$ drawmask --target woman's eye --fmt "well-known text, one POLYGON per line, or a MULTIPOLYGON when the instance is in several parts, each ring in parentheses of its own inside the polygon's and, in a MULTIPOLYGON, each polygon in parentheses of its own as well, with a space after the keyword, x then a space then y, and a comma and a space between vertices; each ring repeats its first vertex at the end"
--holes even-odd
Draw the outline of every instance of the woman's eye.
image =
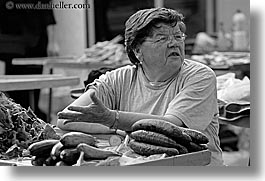
POLYGON ((159 36, 158 41, 166 41, 167 39, 167 37, 160 37, 159 36))
POLYGON ((182 39, 182 36, 178 36, 180 35, 174 37, 179 40, 180 39, 182 39))

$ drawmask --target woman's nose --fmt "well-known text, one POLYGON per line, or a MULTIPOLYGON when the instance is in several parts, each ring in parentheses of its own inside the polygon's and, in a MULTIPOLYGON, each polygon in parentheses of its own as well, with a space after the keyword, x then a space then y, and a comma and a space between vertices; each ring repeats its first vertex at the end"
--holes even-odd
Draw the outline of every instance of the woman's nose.
POLYGON ((180 46, 183 42, 177 41, 174 37, 170 37, 168 44, 168 47, 176 47, 180 46))

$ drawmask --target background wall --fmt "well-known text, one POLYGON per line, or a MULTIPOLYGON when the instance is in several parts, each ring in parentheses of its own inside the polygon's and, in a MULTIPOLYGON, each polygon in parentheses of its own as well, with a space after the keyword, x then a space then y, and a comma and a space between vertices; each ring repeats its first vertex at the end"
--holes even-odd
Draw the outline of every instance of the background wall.
MULTIPOLYGON (((60 48, 60 55, 64 56, 69 55, 78 55, 76 56, 82 55, 86 46, 86 38, 85 9, 76 10, 68 9, 61 10, 55 9, 54 11, 57 22, 56 31, 56 37, 58 41, 60 48)), ((216 13, 211 9, 212 5, 212 0, 207 0, 207 7, 206 11, 207 13, 206 17, 207 21, 207 26, 206 31, 212 33, 213 27, 212 23, 216 22, 217 31, 219 22, 223 22, 226 33, 227 32, 231 31, 232 25, 232 18, 237 9, 239 9, 243 11, 247 17, 248 21, 248 24, 250 24, 250 0, 216 0, 216 13), (214 16, 217 17, 215 21, 213 20, 214 16)), ((64 3, 84 3, 86 0, 65 0, 64 3)), ((54 0, 54 2, 58 2, 61 0, 54 0)))
MULTIPOLYGON (((57 22, 56 31, 56 37, 58 41, 60 48, 60 55, 64 56, 69 55, 78 55, 76 56, 82 55, 86 46, 87 36, 86 38, 85 10, 83 9, 77 10, 73 10, 69 9, 61 10, 55 9, 54 11, 57 22)), ((250 23, 250 0, 216 0, 216 11, 214 12, 212 0, 207 0, 206 9, 206 17, 207 23, 206 32, 210 33, 213 32, 213 24, 216 23, 216 30, 218 30, 218 26, 219 22, 223 22, 226 33, 227 32, 231 31, 232 25, 232 19, 233 15, 236 11, 238 9, 242 10, 247 17, 249 25, 250 23), (216 20, 212 19, 216 16, 216 20)), ((85 3, 85 0, 65 0, 64 3, 85 3)), ((60 0, 53 0, 59 3, 60 0)), ((88 11, 92 11, 89 8, 88 11)))
POLYGON ((237 9, 239 9, 246 15, 248 22, 248 26, 250 23, 250 0, 216 0, 216 22, 217 23, 216 26, 218 31, 218 24, 219 22, 223 22, 224 24, 225 31, 231 31, 232 27, 232 18, 237 9))
MULTIPOLYGON (((58 41, 60 48, 60 54, 61 56, 72 55, 76 55, 78 56, 83 54, 84 53, 84 49, 86 46, 86 42, 85 13, 85 9, 54 9, 54 12, 57 23, 56 28, 56 32, 55 36, 58 41)), ((85 0, 64 0, 65 3, 78 3, 83 4, 85 0)), ((55 3, 58 3, 62 0, 54 0, 55 3)))
MULTIPOLYGON (((55 38, 59 45, 60 49, 59 56, 80 56, 84 54, 84 50, 86 47, 86 26, 85 9, 54 9, 54 13, 55 17, 57 23, 55 27, 55 38)), ((82 70, 77 69, 53 68, 54 74, 60 74, 68 76, 77 76, 81 78, 80 84, 76 86, 68 86, 56 88, 53 88, 53 93, 52 118, 51 123, 56 125, 57 117, 57 113, 63 109, 74 100, 70 96, 70 91, 76 88, 83 87, 83 78, 87 77, 89 70, 82 69, 82 70)), ((40 109, 47 114, 48 106, 48 89, 42 89, 41 92, 39 104, 40 109)), ((80 4, 84 4, 86 0, 64 0, 64 3, 80 4)), ((52 0, 54 3, 58 3, 63 0, 52 0)), ((48 70, 44 69, 44 73, 48 73, 48 70)))

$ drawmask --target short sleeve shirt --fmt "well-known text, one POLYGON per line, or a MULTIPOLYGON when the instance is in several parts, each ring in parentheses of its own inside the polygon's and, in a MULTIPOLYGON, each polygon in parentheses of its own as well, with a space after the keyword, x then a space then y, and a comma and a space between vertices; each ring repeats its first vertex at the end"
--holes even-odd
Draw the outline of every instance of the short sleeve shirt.
POLYGON ((151 114, 156 115, 171 115, 180 119, 189 128, 198 130, 206 134, 210 141, 207 146, 212 153, 212 165, 222 165, 222 156, 220 146, 220 141, 218 135, 219 130, 218 117, 217 95, 216 86, 216 77, 213 71, 208 67, 200 63, 185 59, 179 72, 166 81, 164 82, 155 83, 149 82, 141 68, 137 68, 134 66, 126 66, 107 73, 101 76, 86 88, 91 88, 95 89, 97 95, 104 105, 111 109, 115 109, 124 111, 151 114))

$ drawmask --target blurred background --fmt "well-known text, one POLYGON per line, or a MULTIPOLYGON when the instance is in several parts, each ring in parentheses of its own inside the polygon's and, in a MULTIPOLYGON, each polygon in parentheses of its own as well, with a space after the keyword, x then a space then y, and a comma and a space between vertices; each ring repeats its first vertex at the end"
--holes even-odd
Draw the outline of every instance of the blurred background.
POLYGON ((129 16, 136 12, 137 10, 145 8, 158 7, 165 7, 179 10, 184 15, 187 28, 187 32, 188 40, 196 38, 197 33, 201 32, 205 32, 210 35, 214 35, 218 32, 220 23, 223 23, 224 27, 223 27, 226 32, 231 33, 233 25, 232 18, 238 8, 246 15, 247 23, 249 24, 250 17, 249 4, 249 0, 220 0, 222 1, 214 0, 148 0, 144 1, 138 0, 127 0, 129 1, 115 0, 104 1, 102 0, 67 0, 64 2, 77 3, 89 3, 92 8, 80 10, 58 10, 54 9, 55 16, 57 21, 56 30, 56 34, 60 47, 60 55, 73 54, 79 55, 83 53, 84 49, 92 45, 96 42, 101 41, 110 40, 116 36, 124 34, 124 25, 129 16))

